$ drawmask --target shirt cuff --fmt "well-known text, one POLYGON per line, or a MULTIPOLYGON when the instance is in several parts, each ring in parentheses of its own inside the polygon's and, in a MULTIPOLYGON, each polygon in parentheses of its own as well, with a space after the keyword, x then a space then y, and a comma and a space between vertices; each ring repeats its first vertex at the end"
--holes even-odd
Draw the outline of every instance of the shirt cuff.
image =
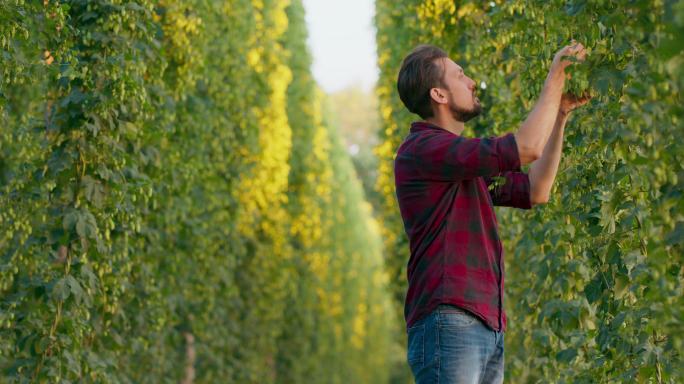
POLYGON ((521 166, 517 143, 513 133, 510 132, 505 134, 499 142, 499 166, 500 172, 509 171, 521 171, 521 166))
POLYGON ((498 192, 497 197, 498 205, 513 207, 523 209, 532 209, 530 191, 531 187, 530 186, 529 176, 527 173, 519 172, 505 172, 506 183, 498 192))

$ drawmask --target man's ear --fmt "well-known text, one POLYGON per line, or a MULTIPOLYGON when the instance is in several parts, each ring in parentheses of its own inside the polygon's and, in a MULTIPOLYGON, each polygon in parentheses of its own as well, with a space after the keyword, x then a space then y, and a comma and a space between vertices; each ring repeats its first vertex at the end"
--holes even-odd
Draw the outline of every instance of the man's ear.
POLYGON ((443 90, 439 88, 431 88, 429 93, 432 100, 439 104, 446 104, 447 102, 446 94, 445 94, 444 90, 443 90))

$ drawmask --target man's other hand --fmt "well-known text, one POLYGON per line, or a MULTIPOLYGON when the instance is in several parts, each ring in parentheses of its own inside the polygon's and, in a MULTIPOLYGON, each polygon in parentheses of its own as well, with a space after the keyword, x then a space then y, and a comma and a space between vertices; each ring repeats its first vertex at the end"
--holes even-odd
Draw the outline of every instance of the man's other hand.
POLYGON ((592 97, 588 90, 581 95, 582 96, 577 96, 573 94, 568 93, 564 93, 562 96, 560 105, 559 109, 559 113, 566 115, 575 109, 585 104, 590 101, 592 97))

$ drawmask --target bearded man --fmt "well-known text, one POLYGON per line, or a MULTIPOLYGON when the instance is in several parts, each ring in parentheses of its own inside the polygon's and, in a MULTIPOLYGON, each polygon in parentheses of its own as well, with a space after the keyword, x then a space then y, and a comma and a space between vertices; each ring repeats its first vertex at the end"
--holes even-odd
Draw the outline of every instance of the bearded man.
POLYGON ((498 232, 498 225, 493 205, 528 209, 548 201, 560 159, 564 127, 570 112, 590 99, 589 94, 579 98, 563 93, 566 77, 565 68, 573 62, 566 57, 585 60, 586 52, 582 44, 574 43, 563 48, 555 55, 538 101, 518 130, 497 137, 475 138, 464 136, 465 123, 481 113, 482 108, 476 94, 476 82, 440 48, 430 45, 419 45, 403 60, 397 82, 399 96, 408 110, 420 116, 422 120, 413 122, 407 135, 397 150, 394 162, 396 195, 410 246, 410 256, 407 267, 408 287, 404 309, 407 337, 407 360, 417 384, 438 383, 502 383, 504 375, 504 333, 506 329, 506 317, 503 306, 504 286, 503 250, 498 232), (529 173, 522 172, 520 166, 531 163, 529 173))

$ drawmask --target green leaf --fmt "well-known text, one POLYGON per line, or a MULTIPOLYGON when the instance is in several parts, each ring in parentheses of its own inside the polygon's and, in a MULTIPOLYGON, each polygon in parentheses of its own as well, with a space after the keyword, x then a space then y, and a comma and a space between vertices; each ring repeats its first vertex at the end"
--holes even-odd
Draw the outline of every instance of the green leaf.
POLYGON ((77 215, 76 230, 79 237, 84 238, 90 238, 95 239, 97 235, 97 224, 95 219, 93 215, 87 210, 84 209, 80 211, 79 210, 77 215))
POLYGON ((66 278, 66 280, 70 290, 70 292, 74 297, 75 300, 77 304, 79 304, 83 301, 85 294, 80 284, 73 276, 69 275, 66 278))
POLYGON ((82 277, 85 277, 87 284, 85 285, 93 291, 97 290, 97 285, 99 280, 97 276, 93 273, 91 266, 87 263, 83 264, 80 270, 82 277))
POLYGON ((574 348, 568 348, 561 351, 556 354, 556 360, 565 363, 570 363, 577 355, 577 350, 574 348))
POLYGON ((104 189, 100 181, 94 179, 86 174, 81 180, 85 188, 85 195, 87 200, 91 202, 97 207, 101 207, 104 193, 104 189))
POLYGON ((623 323, 627 315, 627 312, 620 312, 611 322, 610 326, 612 330, 617 330, 623 323))
POLYGON ((590 304, 596 302, 600 297, 604 288, 603 280, 599 271, 589 283, 585 286, 584 291, 585 296, 590 304))
POLYGON ((665 243, 668 245, 680 245, 684 250, 684 221, 678 221, 675 226, 674 230, 667 234, 665 238, 665 243))
POLYGON ((66 278, 63 277, 58 280, 53 287, 51 296, 56 300, 60 301, 64 301, 68 298, 71 291, 66 278))

